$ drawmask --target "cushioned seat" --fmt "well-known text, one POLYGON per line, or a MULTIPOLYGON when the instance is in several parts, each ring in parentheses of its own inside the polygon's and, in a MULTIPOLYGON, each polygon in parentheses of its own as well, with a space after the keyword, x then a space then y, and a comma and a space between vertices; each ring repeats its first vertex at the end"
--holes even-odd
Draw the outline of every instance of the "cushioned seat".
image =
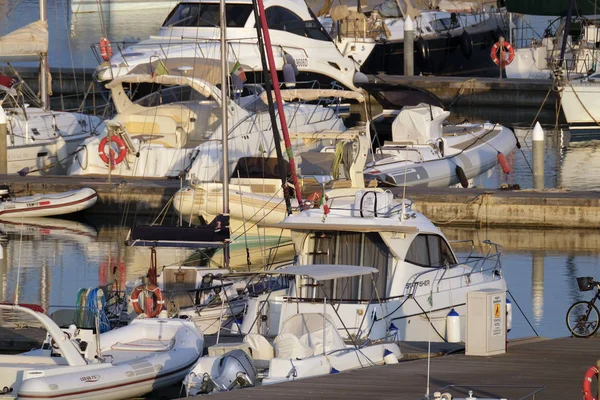
POLYGON ((281 333, 275 338, 274 342, 275 354, 277 358, 291 359, 300 359, 312 356, 313 354, 313 349, 302 342, 298 337, 291 333, 281 333))

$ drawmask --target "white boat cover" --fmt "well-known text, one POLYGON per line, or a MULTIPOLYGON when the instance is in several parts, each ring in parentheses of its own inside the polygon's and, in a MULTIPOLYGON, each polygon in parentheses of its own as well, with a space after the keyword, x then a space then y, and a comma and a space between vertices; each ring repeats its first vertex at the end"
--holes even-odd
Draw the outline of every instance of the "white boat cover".
POLYGON ((8 61, 17 59, 20 61, 27 61, 28 59, 39 60, 40 54, 48 53, 48 25, 46 21, 39 20, 0 37, 0 61, 8 61))
POLYGON ((392 124, 392 140, 395 142, 411 142, 414 144, 426 144, 429 142, 434 142, 443 135, 442 122, 451 114, 439 107, 422 103, 416 106, 404 106, 392 124))
POLYGON ((278 336, 274 340, 275 351, 278 358, 293 358, 300 359, 329 352, 335 350, 346 348, 345 343, 334 325, 328 317, 320 313, 300 313, 292 316, 285 321, 278 336))

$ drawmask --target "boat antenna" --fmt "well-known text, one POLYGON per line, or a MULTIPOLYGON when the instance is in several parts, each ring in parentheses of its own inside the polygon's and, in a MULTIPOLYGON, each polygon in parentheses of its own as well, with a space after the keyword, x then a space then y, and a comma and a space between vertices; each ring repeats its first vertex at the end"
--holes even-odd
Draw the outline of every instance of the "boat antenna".
POLYGON ((268 26, 264 7, 263 0, 255 0, 258 6, 264 41, 264 45, 267 56, 271 78, 273 83, 276 101, 283 135, 287 154, 289 161, 290 172, 295 191, 296 197, 298 201, 298 205, 302 205, 302 196, 299 183, 297 177, 289 133, 282 101, 276 67, 273 54, 268 26))
MULTIPOLYGON (((46 52, 40 54, 40 76, 39 80, 40 92, 40 97, 42 109, 47 110, 49 109, 48 76, 49 74, 48 67, 48 54, 46 49, 46 52)), ((40 0, 40 20, 47 23, 47 11, 46 0, 40 0)))
MULTIPOLYGON (((227 24, 226 13, 225 0, 220 0, 220 37, 221 59, 221 98, 222 142, 223 165, 222 169, 223 173, 223 216, 229 216, 229 171, 228 148, 228 105, 229 97, 228 90, 229 86, 227 64, 228 66, 226 38, 226 28, 227 24)), ((229 267, 229 237, 223 243, 224 265, 225 269, 229 267)))
POLYGON ((274 103, 272 93, 272 86, 271 77, 268 71, 267 59, 265 52, 265 48, 262 36, 263 25, 259 13, 257 2, 253 0, 253 10, 258 41, 258 47, 260 52, 262 68, 262 73, 266 91, 268 107, 273 133, 276 153, 278 161, 280 176, 286 206, 287 214, 292 215, 291 200, 288 194, 287 173, 285 166, 281 144, 281 139, 275 113, 274 108, 274 103))

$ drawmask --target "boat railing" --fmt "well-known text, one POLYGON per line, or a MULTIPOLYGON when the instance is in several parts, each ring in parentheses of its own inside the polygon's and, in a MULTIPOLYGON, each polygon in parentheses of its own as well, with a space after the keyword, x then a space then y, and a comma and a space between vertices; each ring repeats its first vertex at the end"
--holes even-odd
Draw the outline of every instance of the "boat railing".
MULTIPOLYGON (((435 284, 438 288, 441 283, 448 280, 460 280, 464 279, 470 283, 472 274, 490 274, 492 280, 499 279, 502 275, 502 271, 501 256, 504 251, 502 246, 485 239, 481 243, 483 248, 479 253, 473 240, 460 240, 458 241, 451 241, 452 244, 470 244, 470 250, 467 256, 455 264, 446 264, 442 267, 444 270, 439 278, 435 278, 431 285, 432 289, 435 284), (459 275, 446 276, 449 270, 461 266, 466 266, 470 267, 469 271, 459 275)), ((432 270, 428 269, 415 275, 408 282, 407 287, 409 292, 408 295, 415 295, 419 286, 418 284, 426 274, 431 274, 432 270)))

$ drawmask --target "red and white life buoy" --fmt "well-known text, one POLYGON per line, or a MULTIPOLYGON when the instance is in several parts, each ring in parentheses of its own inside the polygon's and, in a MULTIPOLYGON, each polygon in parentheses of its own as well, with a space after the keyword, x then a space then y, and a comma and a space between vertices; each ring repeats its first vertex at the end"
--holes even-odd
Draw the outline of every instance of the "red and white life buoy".
POLYGON ((106 37, 102 37, 99 42, 100 55, 104 61, 109 61, 113 54, 112 49, 111 43, 110 42, 106 37))
POLYGON ((501 49, 500 40, 493 45, 491 52, 491 58, 493 62, 503 68, 510 64, 514 59, 515 55, 515 51, 513 46, 508 41, 504 41, 502 46, 504 54, 508 54, 507 58, 500 59, 500 47, 501 49))
POLYGON ((599 370, 596 366, 591 366, 586 372, 584 377, 582 390, 583 392, 583 400, 597 400, 591 393, 591 383, 594 376, 598 376, 599 370))
MULTIPOLYGON (((164 297, 161 291, 157 286, 152 284, 146 285, 140 285, 135 288, 132 293, 130 297, 131 302, 134 309, 137 314, 145 313, 147 317, 152 318, 156 317, 162 310, 165 302, 164 297), (146 292, 146 298, 152 298, 152 310, 143 310, 139 303, 139 297, 142 292, 146 292)), ((146 308, 150 308, 147 305, 146 308)))
POLYGON ((105 149, 109 141, 108 135, 102 139, 99 145, 98 149, 99 155, 102 161, 108 165, 110 164, 112 170, 113 169, 126 158, 127 151, 124 140, 117 136, 110 136, 110 142, 115 143, 120 151, 115 159, 114 155, 114 151, 109 147, 109 155, 106 154, 105 149))

